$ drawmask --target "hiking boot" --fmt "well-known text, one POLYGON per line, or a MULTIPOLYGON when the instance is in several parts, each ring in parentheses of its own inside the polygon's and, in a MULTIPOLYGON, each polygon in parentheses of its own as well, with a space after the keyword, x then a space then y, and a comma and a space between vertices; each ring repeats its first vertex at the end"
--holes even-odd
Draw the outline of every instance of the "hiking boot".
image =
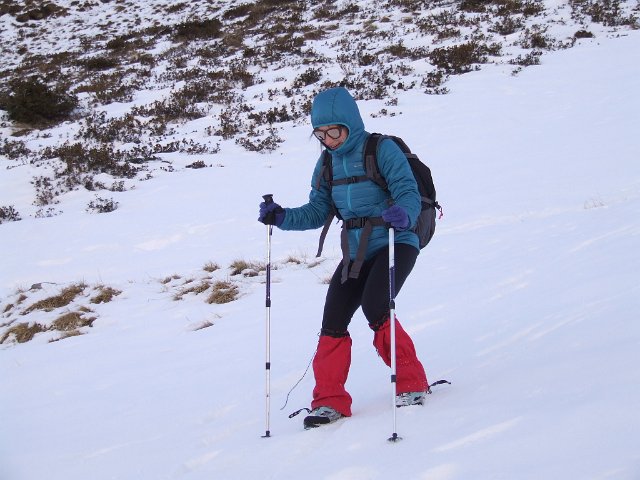
POLYGON ((424 390, 419 392, 411 392, 401 393, 396 396, 396 407, 399 407, 415 405, 423 405, 425 401, 426 393, 424 390))
POLYGON ((344 416, 331 407, 322 406, 316 408, 312 410, 308 416, 304 418, 304 428, 307 429, 318 427, 322 425, 332 423, 344 416))

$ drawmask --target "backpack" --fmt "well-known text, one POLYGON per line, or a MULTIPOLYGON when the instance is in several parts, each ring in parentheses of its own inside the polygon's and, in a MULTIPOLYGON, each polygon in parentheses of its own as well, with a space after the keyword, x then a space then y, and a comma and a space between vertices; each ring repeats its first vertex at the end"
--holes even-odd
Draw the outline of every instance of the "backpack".
MULTIPOLYGON (((396 136, 390 136, 374 133, 367 139, 364 150, 365 175, 338 180, 333 180, 332 161, 331 154, 325 150, 323 157, 323 164, 317 183, 319 187, 321 177, 325 180, 331 189, 334 185, 338 185, 368 181, 372 181, 388 192, 388 185, 381 173, 377 161, 377 152, 380 142, 388 138, 395 142, 405 155, 415 178, 421 198, 422 209, 412 230, 418 235, 420 249, 424 248, 430 241, 435 231, 436 208, 442 217, 442 208, 436 200, 436 193, 430 169, 410 149, 402 139, 396 136)), ((366 250, 368 237, 373 226, 387 225, 381 217, 363 218, 350 219, 345 221, 341 218, 334 205, 332 211, 325 222, 320 238, 318 251, 316 256, 320 256, 323 248, 325 237, 334 217, 338 217, 343 223, 341 239, 343 254, 343 283, 348 278, 357 278, 363 261, 366 250), (352 228, 364 228, 356 258, 349 272, 349 258, 346 231, 352 228)))

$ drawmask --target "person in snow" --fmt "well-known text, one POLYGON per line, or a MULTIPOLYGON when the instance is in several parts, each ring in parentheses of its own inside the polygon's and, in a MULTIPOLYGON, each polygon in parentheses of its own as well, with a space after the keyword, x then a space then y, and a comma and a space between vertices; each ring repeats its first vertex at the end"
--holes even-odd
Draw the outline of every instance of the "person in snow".
MULTIPOLYGON (((345 388, 350 365, 352 341, 348 329, 352 317, 360 306, 374 334, 373 344, 385 364, 390 365, 389 277, 388 224, 395 229, 395 286, 398 293, 412 270, 420 251, 417 235, 411 230, 421 210, 421 200, 416 182, 405 155, 392 140, 383 140, 379 146, 377 157, 380 171, 388 184, 388 193, 370 180, 353 183, 341 180, 365 175, 363 153, 368 135, 355 100, 345 88, 330 88, 318 94, 312 103, 311 118, 314 134, 331 156, 333 175, 332 187, 323 176, 323 151, 313 172, 308 204, 295 208, 283 208, 275 202, 262 202, 259 207, 259 222, 286 230, 306 230, 322 227, 334 206, 346 226, 343 230, 343 251, 345 257, 334 273, 327 292, 318 346, 313 362, 315 381, 310 414, 304 419, 304 428, 312 428, 351 415, 352 398, 345 388), (362 220, 381 217, 382 221, 374 225, 364 241, 362 220), (364 246, 364 258, 358 272, 354 269, 359 248, 364 246)), ((400 324, 396 322, 396 404, 400 406, 422 404, 428 387, 426 372, 417 357, 413 342, 400 324)))

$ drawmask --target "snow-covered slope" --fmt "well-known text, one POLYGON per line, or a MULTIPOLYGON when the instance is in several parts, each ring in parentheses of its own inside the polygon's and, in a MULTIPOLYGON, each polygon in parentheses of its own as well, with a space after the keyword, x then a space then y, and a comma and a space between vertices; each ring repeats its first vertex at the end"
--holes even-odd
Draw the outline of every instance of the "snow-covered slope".
MULTIPOLYGON (((330 235, 323 259, 314 259, 318 232, 273 232, 271 438, 264 439, 264 276, 234 275, 229 266, 235 261, 264 262, 266 244, 265 227, 255 221, 261 194, 270 193, 284 206, 296 206, 306 201, 311 170, 319 150, 306 125, 284 124, 280 149, 261 156, 227 143, 219 153, 199 156, 213 167, 154 173, 155 178, 112 196, 121 204, 113 213, 93 215, 83 211, 94 192, 72 191, 62 196, 63 215, 0 224, 2 259, 0 287, 3 333, 19 322, 49 326, 67 312, 96 319, 78 335, 58 341, 64 333, 49 329, 18 345, 7 338, 0 348, 1 405, 0 478, 11 480, 211 478, 340 479, 408 478, 413 479, 636 479, 640 477, 640 375, 637 370, 640 339, 640 163, 639 116, 640 34, 631 30, 615 38, 582 39, 575 48, 545 54, 543 63, 511 76, 512 66, 498 64, 449 80, 449 95, 429 96, 415 90, 400 92, 392 109, 381 100, 359 102, 369 130, 399 134, 432 168, 445 216, 397 300, 397 314, 413 338, 430 380, 449 379, 453 385, 436 386, 425 407, 397 409, 400 443, 387 443, 392 427, 388 371, 375 354, 364 318, 359 312, 352 321, 353 359, 348 388, 354 399, 354 416, 322 429, 303 431, 301 418, 288 419, 288 413, 309 405, 313 380, 310 371, 285 402, 289 392, 304 373, 314 353, 327 279, 339 260, 338 227, 330 235), (48 311, 29 307, 76 284, 83 291, 67 304, 48 311), (238 288, 239 299, 223 305, 205 301, 217 280, 238 288), (121 292, 107 303, 92 302, 106 286, 121 292), (199 294, 186 289, 207 282, 209 288, 199 294), (385 106, 397 115, 378 115, 385 106), (206 264, 218 264, 219 270, 205 271, 206 264)), ((13 164, 2 158, 0 205, 11 203, 24 213, 32 200, 28 182, 37 166, 13 164)), ((162 158, 180 166, 192 162, 177 153, 162 158)))

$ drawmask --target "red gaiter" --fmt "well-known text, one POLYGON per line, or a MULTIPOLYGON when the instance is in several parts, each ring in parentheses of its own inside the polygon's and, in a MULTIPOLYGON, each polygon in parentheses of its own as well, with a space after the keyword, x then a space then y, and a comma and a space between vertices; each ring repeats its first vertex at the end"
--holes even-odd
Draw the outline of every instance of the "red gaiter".
POLYGON ((351 349, 352 341, 349 336, 338 338, 321 335, 319 341, 318 348, 313 361, 313 367, 316 384, 313 393, 312 409, 322 406, 331 407, 345 416, 351 416, 351 407, 352 399, 345 388, 351 361, 351 349))
MULTIPOLYGON (((395 325, 396 339, 396 389, 397 393, 426 391, 428 387, 427 378, 423 366, 417 357, 414 345, 411 339, 396 319, 395 325)), ((391 366, 391 355, 390 342, 391 338, 390 321, 387 319, 383 325, 375 332, 374 337, 373 344, 379 354, 387 365, 391 366)))

